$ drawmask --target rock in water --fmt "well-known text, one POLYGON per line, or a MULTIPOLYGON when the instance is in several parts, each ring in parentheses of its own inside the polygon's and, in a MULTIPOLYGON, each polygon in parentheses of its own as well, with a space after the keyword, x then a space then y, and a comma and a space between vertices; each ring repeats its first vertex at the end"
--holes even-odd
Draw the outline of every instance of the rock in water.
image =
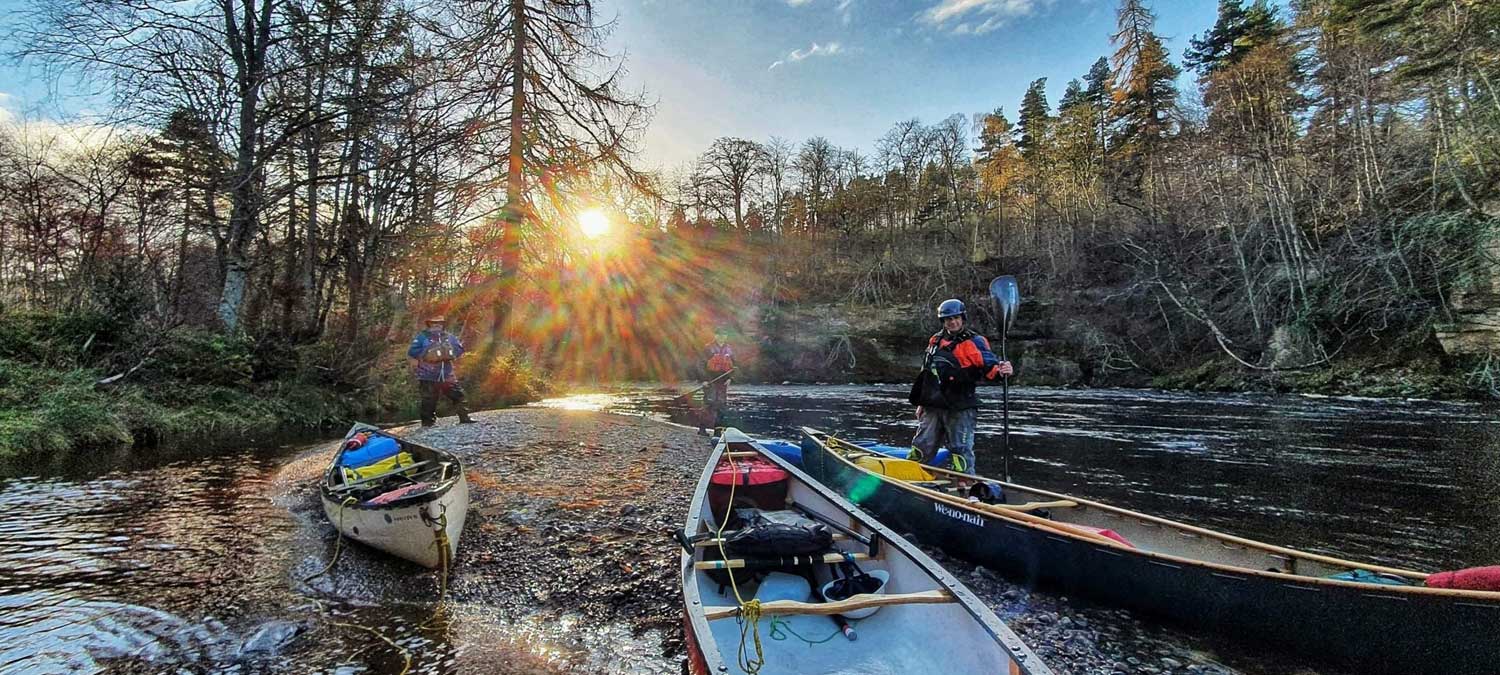
POLYGON ((252 657, 277 654, 307 628, 306 623, 300 622, 275 620, 264 623, 247 638, 243 642, 235 655, 238 660, 252 657))

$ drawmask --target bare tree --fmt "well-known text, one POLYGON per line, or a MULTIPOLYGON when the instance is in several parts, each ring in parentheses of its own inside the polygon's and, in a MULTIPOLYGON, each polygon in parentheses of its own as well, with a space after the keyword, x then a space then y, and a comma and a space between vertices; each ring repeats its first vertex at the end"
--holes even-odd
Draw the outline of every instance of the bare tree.
POLYGON ((767 162, 767 152, 757 143, 742 139, 726 137, 717 139, 699 159, 693 176, 707 202, 724 220, 732 223, 736 230, 745 230, 744 218, 750 192, 755 180, 765 169, 767 162))

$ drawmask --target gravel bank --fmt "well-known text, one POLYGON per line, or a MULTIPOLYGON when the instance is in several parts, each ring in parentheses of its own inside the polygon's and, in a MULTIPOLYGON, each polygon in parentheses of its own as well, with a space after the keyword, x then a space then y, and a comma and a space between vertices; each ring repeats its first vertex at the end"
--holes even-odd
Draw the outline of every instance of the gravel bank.
MULTIPOLYGON (((676 673, 682 670, 682 631, 676 570, 677 548, 667 535, 683 521, 694 486, 710 450, 707 439, 687 430, 642 419, 601 413, 532 408, 481 412, 476 425, 457 425, 448 417, 436 427, 396 429, 417 441, 455 451, 467 464, 472 494, 469 518, 448 595, 455 617, 476 616, 511 628, 498 648, 494 634, 466 635, 463 621, 453 622, 459 672, 535 672, 676 673), (536 655, 518 669, 518 655, 536 655)), ((1276 675, 1311 672, 1286 663, 1241 670, 1225 666, 1217 654, 1186 650, 1184 635, 1125 612, 1042 593, 1008 582, 989 571, 927 549, 981 597, 1059 674, 1171 673, 1276 675)), ((1245 653, 1231 654, 1230 662, 1246 663, 1245 653)))

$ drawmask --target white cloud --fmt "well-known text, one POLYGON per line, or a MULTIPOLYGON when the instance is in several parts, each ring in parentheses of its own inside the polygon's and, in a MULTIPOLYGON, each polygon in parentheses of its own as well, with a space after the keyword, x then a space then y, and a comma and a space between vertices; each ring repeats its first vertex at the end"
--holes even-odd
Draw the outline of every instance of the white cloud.
POLYGON ((789 63, 795 63, 816 56, 831 56, 846 52, 841 43, 833 42, 821 45, 815 42, 807 49, 794 49, 784 59, 776 61, 769 66, 768 71, 789 63))
POLYGON ((787 4, 791 6, 796 7, 802 6, 810 3, 813 0, 786 0, 787 4))
POLYGON ((1032 14, 1040 4, 1050 0, 940 0, 937 4, 918 15, 918 19, 921 23, 959 35, 982 35, 1002 27, 1011 19, 1032 14))
POLYGON ((793 61, 799 61, 814 56, 830 56, 842 52, 842 45, 837 42, 833 42, 826 45, 820 45, 814 42, 809 50, 793 50, 787 57, 793 61))

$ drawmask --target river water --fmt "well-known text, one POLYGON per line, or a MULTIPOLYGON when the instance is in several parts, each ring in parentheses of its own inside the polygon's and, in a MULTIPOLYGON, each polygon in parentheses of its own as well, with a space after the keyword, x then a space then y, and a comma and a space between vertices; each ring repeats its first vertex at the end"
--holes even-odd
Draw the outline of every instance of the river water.
MULTIPOLYGON (((322 515, 300 492, 316 476, 321 460, 302 445, 225 453, 63 458, 0 480, 0 673, 189 672, 398 672, 404 663, 370 656, 381 645, 350 625, 380 625, 415 658, 413 672, 488 672, 515 657, 493 643, 503 633, 522 650, 539 626, 487 623, 484 607, 451 606, 455 629, 430 631, 432 581, 376 570, 354 587, 336 587, 321 579, 305 580, 326 562, 333 541, 322 515)), ((1256 395, 1197 395, 1126 390, 1057 390, 1018 388, 1010 394, 1011 474, 1016 480, 1275 543, 1411 568, 1447 569, 1500 563, 1500 427, 1494 405, 1256 395)), ((730 394, 743 428, 755 434, 793 439, 801 425, 903 445, 916 427, 902 386, 736 386, 730 394)), ((665 417, 673 409, 671 390, 647 386, 560 398, 539 405, 665 417)), ((981 413, 976 445, 981 473, 999 474, 1004 461, 999 390, 985 390, 992 398, 981 413)), ((1229 659, 1229 669, 1259 673, 1252 659, 1229 659)), ((662 672, 675 672, 674 662, 663 660, 662 672)), ((633 672, 651 671, 634 661, 633 672)))

